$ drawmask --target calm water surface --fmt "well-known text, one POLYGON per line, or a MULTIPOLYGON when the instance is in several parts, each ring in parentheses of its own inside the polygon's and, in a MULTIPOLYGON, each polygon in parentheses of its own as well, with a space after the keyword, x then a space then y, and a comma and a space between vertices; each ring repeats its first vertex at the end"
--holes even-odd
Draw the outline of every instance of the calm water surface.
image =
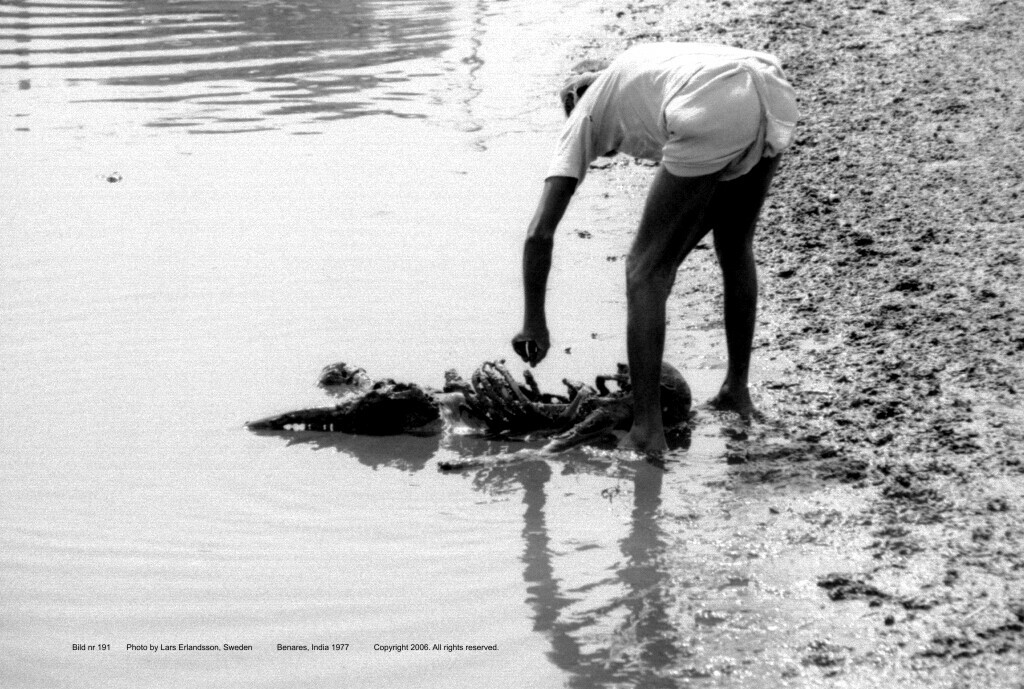
MULTIPOLYGON (((565 56, 566 31, 596 20, 569 3, 389 0, 5 0, 0 6, 0 144, 4 151, 0 220, 5 248, 0 255, 0 552, 0 685, 15 687, 262 686, 475 686, 504 677, 518 686, 602 686, 618 681, 669 682, 656 671, 684 661, 669 617, 661 513, 685 507, 706 468, 672 472, 598 453, 455 475, 439 473, 438 458, 499 453, 503 446, 461 438, 376 439, 310 434, 259 436, 243 429, 246 419, 324 401, 313 385, 320 366, 339 359, 362 365, 374 374, 438 385, 449 366, 467 373, 484 360, 505 356, 519 317, 518 252, 560 116, 550 94, 565 56), (386 652, 375 644, 497 644, 498 652, 386 652), (126 645, 251 644, 245 653, 127 651, 126 645), (345 651, 283 653, 276 644, 350 644, 345 651), (110 644, 110 651, 73 651, 73 644, 110 644)), ((565 376, 589 378, 623 358, 620 256, 628 239, 621 233, 579 234, 605 201, 594 191, 570 214, 552 282, 551 313, 558 349, 539 373, 546 388, 565 376)), ((697 375, 698 398, 711 385, 697 375)))

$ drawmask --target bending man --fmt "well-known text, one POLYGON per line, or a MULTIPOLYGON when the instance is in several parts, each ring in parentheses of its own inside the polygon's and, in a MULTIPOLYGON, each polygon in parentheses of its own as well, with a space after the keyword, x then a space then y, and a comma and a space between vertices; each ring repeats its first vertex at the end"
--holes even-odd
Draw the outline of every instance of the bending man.
POLYGON ((687 43, 658 43, 631 47, 604 70, 575 75, 560 94, 568 118, 548 172, 538 207, 529 227, 523 258, 525 305, 523 330, 512 339, 515 351, 532 366, 542 361, 551 345, 545 315, 546 286, 551 263, 554 234, 576 188, 596 158, 621 153, 662 162, 649 189, 640 224, 627 260, 627 349, 635 400, 634 423, 623 445, 650 454, 666 450, 660 405, 659 382, 665 335, 666 302, 680 264, 707 232, 713 230, 715 247, 723 277, 728 365, 725 381, 712 404, 748 415, 754 411, 747 384, 756 312, 757 281, 753 250, 754 228, 782 151, 792 142, 797 116, 794 93, 774 56, 718 45, 687 43))

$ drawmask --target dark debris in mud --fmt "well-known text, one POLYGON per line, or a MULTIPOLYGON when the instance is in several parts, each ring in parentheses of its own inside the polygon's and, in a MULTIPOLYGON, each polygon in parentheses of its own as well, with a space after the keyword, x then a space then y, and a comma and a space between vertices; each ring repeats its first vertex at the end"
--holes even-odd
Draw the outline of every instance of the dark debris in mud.
MULTIPOLYGON (((848 483, 861 481, 867 477, 868 463, 862 459, 851 457, 833 445, 801 440, 790 440, 751 438, 750 433, 744 432, 741 437, 736 437, 727 444, 725 461, 734 468, 731 473, 736 480, 758 483, 780 481, 797 476, 810 476, 822 480, 833 480, 848 483)), ((752 431, 755 435, 760 436, 757 431, 752 431)))
POLYGON ((846 664, 853 649, 835 644, 822 640, 817 640, 810 643, 805 650, 806 652, 801 659, 801 663, 805 666, 816 666, 820 668, 835 668, 846 664))
POLYGON ((919 654, 924 657, 952 659, 976 656, 986 653, 1002 654, 1024 652, 1024 625, 1019 620, 981 629, 959 630, 937 634, 925 650, 919 654))
POLYGON ((890 599, 890 595, 882 591, 875 586, 854 575, 833 573, 819 579, 818 586, 828 591, 829 598, 834 601, 858 599, 864 599, 875 605, 880 605, 882 601, 890 599))

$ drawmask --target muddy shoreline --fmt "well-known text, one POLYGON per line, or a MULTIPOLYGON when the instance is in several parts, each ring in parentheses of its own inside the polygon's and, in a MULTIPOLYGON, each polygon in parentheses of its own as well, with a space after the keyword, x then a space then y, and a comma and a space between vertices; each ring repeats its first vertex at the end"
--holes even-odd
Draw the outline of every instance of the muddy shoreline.
MULTIPOLYGON (((770 652, 695 669, 681 676, 761 680, 789 685, 876 686, 882 674, 904 685, 1018 687, 1024 671, 1024 534, 1020 522, 1024 481, 1021 391, 1024 387, 1024 299, 1021 295, 1024 164, 1020 157, 1024 112, 1019 56, 1024 48, 1021 8, 1007 1, 921 4, 906 0, 700 2, 681 8, 666 2, 608 4, 606 34, 583 37, 570 59, 612 56, 631 43, 658 40, 713 41, 772 52, 779 55, 798 92, 802 116, 797 142, 786 156, 762 218, 757 247, 762 293, 754 366, 777 361, 754 392, 767 419, 749 429, 705 412, 699 421, 718 423, 729 440, 730 494, 748 496, 747 511, 767 514, 759 525, 781 529, 794 514, 818 541, 853 553, 862 566, 815 575, 818 590, 799 599, 829 601, 805 622, 818 631, 791 647, 788 660, 770 652), (826 518, 798 506, 810 493, 831 506, 826 518), (842 644, 833 622, 849 634, 874 640, 870 649, 842 644)), ((720 290, 712 251, 695 251, 684 265, 669 311, 683 330, 715 324, 720 290)), ((594 172, 604 186, 631 189, 630 202, 641 200, 647 171, 626 160, 594 172)), ((670 326, 667 355, 677 361, 690 356, 670 326)), ((700 537, 680 526, 675 533, 681 544, 700 537)))

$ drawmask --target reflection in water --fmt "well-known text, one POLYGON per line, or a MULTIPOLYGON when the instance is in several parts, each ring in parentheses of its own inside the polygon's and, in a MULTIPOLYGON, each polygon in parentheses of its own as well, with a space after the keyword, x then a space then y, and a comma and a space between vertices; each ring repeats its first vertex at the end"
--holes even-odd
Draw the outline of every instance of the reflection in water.
POLYGON ((255 435, 285 438, 287 446, 306 445, 315 450, 330 450, 351 456, 364 465, 374 468, 385 466, 399 469, 410 472, 417 472, 425 468, 426 463, 436 454, 440 443, 439 436, 421 437, 408 435, 386 436, 362 436, 311 431, 252 431, 255 435))
POLYGON ((643 462, 634 474, 634 506, 629 534, 619 542, 626 562, 616 572, 626 591, 623 595, 583 615, 567 617, 564 610, 573 600, 560 592, 554 574, 544 524, 544 485, 549 477, 538 471, 524 481, 526 512, 524 560, 527 566, 524 576, 532 586, 529 602, 535 611, 535 629, 548 634, 552 645, 551 660, 573 676, 569 686, 590 687, 625 681, 638 682, 644 687, 675 686, 659 677, 659 671, 673 666, 680 651, 666 614, 666 605, 663 599, 665 574, 658 566, 658 559, 665 546, 660 527, 655 518, 660 499, 663 469, 643 462), (577 634, 586 634, 588 626, 596 626, 621 608, 626 617, 604 643, 584 642, 577 634))
POLYGON ((419 116, 416 100, 424 96, 401 69, 381 70, 382 65, 439 55, 452 39, 452 2, 425 0, 98 0, 88 2, 12 0, 0 7, 0 79, 12 71, 24 90, 39 76, 54 77, 83 88, 76 102, 165 103, 189 104, 190 109, 177 108, 149 125, 187 127, 198 132, 213 125, 242 124, 249 128, 266 128, 272 118, 297 117, 305 123, 372 114, 419 116))
MULTIPOLYGON (((619 594, 582 612, 573 608, 594 598, 587 593, 609 582, 599 580, 566 591, 562 589, 553 558, 554 550, 546 516, 553 461, 538 455, 536 459, 488 467, 476 472, 473 482, 476 489, 502 494, 523 490, 523 579, 527 587, 526 602, 533 612, 533 629, 548 638, 551 662, 570 675, 569 686, 585 688, 626 682, 645 687, 676 687, 668 671, 679 668, 690 655, 669 618, 668 576, 661 560, 669 542, 658 519, 665 467, 646 461, 617 467, 617 478, 632 481, 633 501, 628 533, 618 542, 623 561, 614 569, 619 594), (620 620, 613 630, 607 630, 611 620, 620 620)), ((435 456, 456 454, 467 457, 495 456, 509 453, 507 444, 476 438, 452 435, 424 437, 402 436, 377 437, 317 432, 272 431, 257 434, 286 438, 289 444, 308 444, 317 449, 331 449, 355 458, 362 464, 376 468, 384 466, 411 472, 422 471, 435 456)), ((609 468, 606 462, 588 460, 576 451, 557 461, 568 472, 593 472, 607 477, 609 468)))
MULTIPOLYGON (((605 603, 581 613, 569 608, 587 599, 587 592, 606 582, 598 581, 564 592, 555 571, 552 542, 545 514, 552 468, 545 460, 487 470, 478 476, 478 482, 501 484, 518 483, 524 491, 524 580, 527 585, 527 603, 533 610, 534 630, 545 635, 551 644, 550 660, 570 675, 569 686, 579 687, 612 686, 625 681, 630 686, 657 687, 677 686, 667 671, 678 667, 688 654, 669 619, 668 577, 660 561, 668 543, 658 519, 664 468, 648 461, 620 469, 621 474, 633 482, 633 501, 629 531, 618 543, 624 561, 615 568, 620 593, 605 603), (610 620, 621 619, 614 630, 606 630, 610 620)), ((574 464, 575 470, 587 470, 583 464, 574 464)), ((607 465, 596 469, 606 476, 607 465)))
POLYGON ((315 450, 330 450, 353 457, 360 463, 372 468, 387 467, 412 472, 417 472, 426 468, 427 462, 441 454, 476 458, 501 455, 507 453, 507 443, 492 441, 478 437, 450 434, 377 436, 315 431, 267 430, 249 430, 255 435, 269 437, 279 437, 286 440, 286 446, 305 445, 315 450))

